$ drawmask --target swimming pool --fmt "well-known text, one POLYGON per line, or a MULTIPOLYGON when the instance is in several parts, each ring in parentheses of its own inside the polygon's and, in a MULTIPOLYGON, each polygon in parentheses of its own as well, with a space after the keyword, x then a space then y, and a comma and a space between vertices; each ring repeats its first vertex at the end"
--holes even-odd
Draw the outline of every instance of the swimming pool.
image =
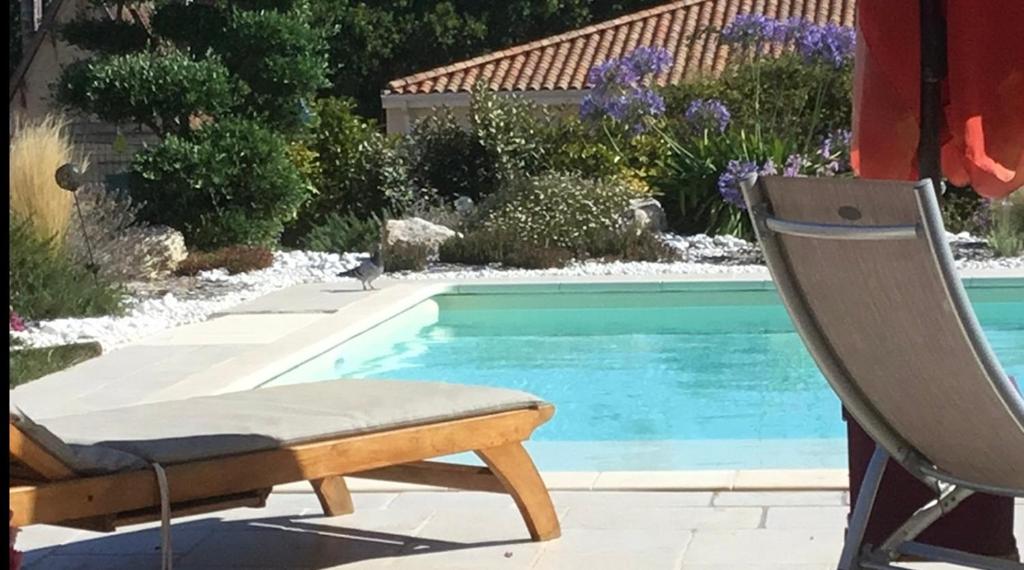
MULTIPOLYGON (((840 406, 800 341, 770 282, 697 282, 572 285, 461 286, 454 293, 436 296, 269 381, 266 386, 344 378, 380 378, 445 381, 515 388, 536 394, 555 404, 558 412, 527 444, 541 469, 556 471, 845 468, 845 427, 840 418, 840 406)), ((991 345, 1010 374, 1024 378, 1024 279, 993 279, 968 282, 968 292, 991 345)))

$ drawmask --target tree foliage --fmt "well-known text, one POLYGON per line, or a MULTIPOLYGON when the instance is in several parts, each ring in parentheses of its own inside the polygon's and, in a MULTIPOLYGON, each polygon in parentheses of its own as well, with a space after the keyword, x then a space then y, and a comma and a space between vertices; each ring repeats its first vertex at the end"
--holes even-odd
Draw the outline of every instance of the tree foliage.
POLYGON ((75 62, 65 70, 57 87, 57 99, 113 123, 135 123, 145 125, 162 137, 172 134, 187 135, 191 129, 190 118, 218 116, 237 106, 241 95, 248 90, 244 83, 235 78, 216 56, 195 60, 183 52, 174 50, 163 53, 144 51, 122 55, 113 55, 75 62))
POLYGON ((307 111, 303 104, 328 84, 326 50, 323 31, 311 23, 312 13, 305 3, 233 2, 214 0, 210 2, 161 1, 153 6, 148 27, 142 23, 138 8, 125 7, 126 2, 100 0, 96 3, 108 10, 87 11, 61 27, 62 38, 94 55, 66 68, 56 88, 59 102, 97 115, 100 119, 116 123, 133 122, 147 125, 161 135, 184 135, 189 129, 222 115, 240 115, 255 119, 278 131, 294 131, 302 125, 307 111))

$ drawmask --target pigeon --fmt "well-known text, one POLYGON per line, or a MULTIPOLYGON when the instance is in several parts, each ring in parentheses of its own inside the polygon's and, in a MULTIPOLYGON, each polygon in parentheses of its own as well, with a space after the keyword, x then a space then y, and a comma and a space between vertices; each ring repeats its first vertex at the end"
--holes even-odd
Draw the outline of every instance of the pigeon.
POLYGON ((336 274, 340 277, 349 277, 358 279, 362 282, 363 290, 370 289, 374 291, 373 282, 383 274, 384 268, 379 248, 375 248, 370 258, 362 260, 359 265, 349 270, 336 274))

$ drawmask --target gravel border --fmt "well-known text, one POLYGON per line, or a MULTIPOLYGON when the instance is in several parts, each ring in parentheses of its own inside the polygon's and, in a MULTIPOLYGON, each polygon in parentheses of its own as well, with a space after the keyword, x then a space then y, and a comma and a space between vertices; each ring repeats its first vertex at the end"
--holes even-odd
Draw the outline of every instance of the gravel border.
MULTIPOLYGON (((354 266, 363 254, 291 251, 275 253, 275 262, 270 268, 238 275, 228 275, 222 270, 209 271, 192 278, 171 278, 151 283, 131 284, 127 311, 123 316, 56 320, 29 323, 26 332, 10 333, 30 346, 49 346, 96 340, 109 350, 165 329, 206 320, 211 315, 277 290, 303 283, 341 281, 337 273, 354 266)), ((425 271, 392 273, 390 277, 405 280, 445 280, 462 281, 497 277, 588 276, 636 276, 669 274, 710 275, 762 272, 759 250, 751 243, 729 236, 680 236, 668 234, 662 237, 665 242, 679 252, 683 261, 658 263, 646 262, 577 262, 560 269, 540 270, 508 269, 495 266, 475 267, 435 264, 425 271)), ((995 258, 984 242, 965 234, 949 235, 959 269, 1024 269, 1024 257, 995 258)))

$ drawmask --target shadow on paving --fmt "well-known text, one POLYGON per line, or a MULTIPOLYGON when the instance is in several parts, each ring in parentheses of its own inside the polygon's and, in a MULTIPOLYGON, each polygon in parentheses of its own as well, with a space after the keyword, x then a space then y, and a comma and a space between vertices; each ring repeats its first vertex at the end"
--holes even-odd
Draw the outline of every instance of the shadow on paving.
MULTIPOLYGON (((500 541, 456 542, 351 528, 323 521, 323 514, 228 521, 213 517, 172 524, 172 548, 176 570, 220 568, 278 568, 318 570, 379 559, 416 557, 421 555, 478 548, 529 543, 528 539, 500 541)), ((125 568, 160 568, 160 527, 150 525, 140 530, 121 530, 116 534, 95 536, 61 545, 27 551, 26 570, 41 570, 53 568, 74 568, 80 570, 105 570, 125 568)))

